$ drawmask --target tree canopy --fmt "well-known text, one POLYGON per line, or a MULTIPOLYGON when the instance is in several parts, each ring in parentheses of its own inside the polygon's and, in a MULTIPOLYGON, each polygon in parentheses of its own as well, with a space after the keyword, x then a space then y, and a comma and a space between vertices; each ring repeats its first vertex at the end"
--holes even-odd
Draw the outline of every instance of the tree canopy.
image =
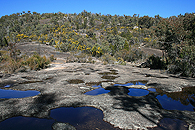
POLYGON ((183 75, 188 75, 193 76, 195 71, 194 69, 195 57, 195 13, 187 13, 184 15, 173 16, 168 18, 163 18, 158 15, 152 17, 146 16, 140 17, 136 14, 132 16, 104 15, 88 12, 84 10, 84 11, 78 14, 69 14, 60 12, 56 13, 45 13, 41 14, 36 12, 31 12, 31 11, 2 16, 0 19, 0 46, 6 46, 10 42, 16 42, 18 43, 28 41, 37 41, 43 44, 47 43, 54 46, 61 51, 79 51, 90 54, 94 56, 100 57, 105 54, 109 54, 116 57, 119 56, 124 58, 124 60, 130 61, 133 60, 131 55, 137 56, 141 58, 139 46, 142 46, 161 49, 165 52, 163 60, 165 59, 166 64, 171 65, 177 65, 179 72, 183 75), (188 63, 187 67, 192 69, 188 72, 184 72, 185 68, 184 64, 188 63), (118 54, 123 54, 122 56, 118 54))

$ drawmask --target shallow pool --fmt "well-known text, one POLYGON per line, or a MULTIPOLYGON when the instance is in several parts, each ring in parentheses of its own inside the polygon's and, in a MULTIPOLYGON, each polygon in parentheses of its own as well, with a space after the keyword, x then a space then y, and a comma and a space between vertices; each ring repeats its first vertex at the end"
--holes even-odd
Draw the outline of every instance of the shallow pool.
POLYGON ((161 95, 163 96, 159 95, 158 94, 157 98, 160 103, 164 109, 171 110, 183 110, 194 111, 195 109, 195 107, 194 106, 190 104, 190 102, 186 104, 181 104, 183 103, 179 100, 175 100, 170 97, 169 97, 166 95, 161 95))
POLYGON ((50 117, 54 119, 59 122, 67 122, 75 127, 79 130, 91 130, 100 129, 98 130, 105 129, 117 129, 110 125, 110 124, 103 121, 103 113, 101 110, 91 107, 79 107, 75 108, 71 107, 67 108, 68 107, 62 107, 60 108, 54 109, 50 111, 50 117))
POLYGON ((90 91, 86 92, 85 95, 90 95, 94 96, 102 94, 109 93, 110 91, 111 90, 106 90, 103 88, 97 88, 97 89, 90 91))
POLYGON ((188 130, 188 126, 186 122, 183 121, 178 119, 164 118, 159 121, 161 122, 159 122, 157 127, 153 128, 149 128, 149 130, 188 130))
POLYGON ((31 90, 26 91, 12 90, 8 89, 10 90, 2 89, 0 89, 0 98, 4 98, 8 99, 13 98, 21 98, 35 96, 39 94, 40 92, 39 91, 31 90))
POLYGON ((52 125, 55 121, 52 119, 43 119, 39 118, 29 117, 17 116, 19 117, 14 117, 7 119, 4 121, 0 122, 0 129, 3 130, 52 130, 52 125))
POLYGON ((169 110, 178 110, 185 111, 183 110, 191 111, 195 111, 195 87, 185 87, 187 88, 182 88, 184 89, 180 92, 165 92, 160 89, 156 89, 152 88, 148 89, 154 92, 158 93, 157 97, 156 97, 161 105, 162 105, 163 108, 169 110))
POLYGON ((114 86, 125 86, 138 85, 144 85, 148 82, 146 81, 130 81, 132 82, 128 82, 124 84, 114 84, 114 86))
POLYGON ((0 129, 7 130, 13 130, 11 129, 18 130, 52 130, 52 126, 55 122, 68 123, 76 128, 76 129, 81 130, 98 130, 105 129, 114 130, 118 130, 118 128, 114 128, 113 126, 108 123, 103 121, 103 112, 100 110, 93 107, 76 107, 78 108, 70 107, 60 107, 62 108, 57 108, 50 111, 50 117, 47 119, 38 118, 30 117, 22 117, 24 116, 13 117, 0 122, 0 129))
POLYGON ((10 87, 12 85, 5 85, 7 86, 3 86, 6 88, 10 87))
MULTIPOLYGON (((182 110, 195 111, 195 101, 194 88, 185 88, 189 90, 190 91, 185 91, 185 89, 181 92, 175 92, 169 93, 163 92, 165 93, 159 93, 161 94, 157 96, 157 98, 164 109, 171 110, 182 110)), ((158 93, 158 90, 157 91, 158 93)))
MULTIPOLYGON (((94 96, 102 94, 109 93, 109 92, 114 90, 115 92, 116 87, 120 87, 121 86, 126 87, 124 86, 139 85, 145 85, 146 83, 147 82, 142 82, 134 81, 136 82, 131 82, 124 84, 114 84, 113 86, 106 89, 102 88, 101 85, 95 85, 91 87, 98 87, 100 88, 96 89, 86 92, 85 95, 90 95, 94 96)), ((131 96, 145 96, 149 94, 149 91, 144 89, 131 88, 127 89, 129 90, 126 94, 130 95, 131 96)), ((117 90, 120 91, 122 90, 117 90)))
POLYGON ((127 90, 131 91, 128 93, 128 95, 133 96, 145 96, 149 94, 149 91, 144 89, 131 88, 127 90))

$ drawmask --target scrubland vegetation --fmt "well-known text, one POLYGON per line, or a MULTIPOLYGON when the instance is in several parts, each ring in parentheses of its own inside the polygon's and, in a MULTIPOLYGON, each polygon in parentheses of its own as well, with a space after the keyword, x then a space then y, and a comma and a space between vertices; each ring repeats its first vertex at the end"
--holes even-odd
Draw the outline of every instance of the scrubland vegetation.
MULTIPOLYGON (((158 15, 152 17, 146 16, 140 17, 136 14, 132 16, 104 15, 101 14, 88 12, 84 10, 84 11, 78 14, 67 14, 59 12, 57 13, 46 13, 40 14, 36 12, 25 12, 13 14, 9 16, 8 15, 0 17, 0 47, 8 46, 8 43, 16 43, 36 41, 40 42, 42 44, 47 44, 53 46, 60 51, 78 53, 85 55, 96 57, 102 59, 105 65, 115 63, 126 65, 126 62, 147 61, 147 66, 156 69, 166 69, 171 73, 178 74, 182 76, 186 76, 195 77, 195 13, 187 13, 184 15, 173 16, 168 18, 163 18, 158 15), (161 57, 149 55, 142 50, 141 47, 145 47, 161 49, 163 52, 163 56, 161 57)), ((10 60, 9 64, 15 66, 16 63, 16 68, 10 67, 15 70, 22 65, 28 65, 32 69, 44 68, 45 64, 49 63, 46 57, 41 57, 36 54, 28 59, 24 57, 17 58, 18 51, 14 52, 15 58, 10 54, 11 59, 9 59, 7 55, 7 60, 10 60), (37 61, 35 66, 33 65, 33 61, 37 61), (19 61, 22 64, 18 64, 19 61)), ((1 62, 6 59, 6 52, 1 51, 1 62)))
POLYGON ((54 58, 52 55, 49 60, 46 56, 41 57, 39 54, 35 53, 31 56, 30 57, 25 55, 20 55, 20 50, 17 50, 15 44, 16 43, 9 43, 8 48, 8 50, 1 50, 0 53, 0 62, 1 62, 0 66, 0 70, 4 72, 5 73, 10 73, 26 71, 27 69, 32 70, 38 70, 46 68, 47 66, 54 58))

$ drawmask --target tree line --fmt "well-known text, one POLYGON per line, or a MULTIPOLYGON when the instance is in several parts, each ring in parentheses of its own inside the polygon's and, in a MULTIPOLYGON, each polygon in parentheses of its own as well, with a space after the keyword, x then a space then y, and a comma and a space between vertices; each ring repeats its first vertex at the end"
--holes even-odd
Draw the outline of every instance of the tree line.
POLYGON ((0 43, 1 47, 8 45, 11 42, 15 43, 37 41, 43 44, 48 44, 54 46, 61 51, 80 52, 93 55, 91 56, 101 57, 104 55, 109 55, 117 60, 130 61, 136 61, 140 59, 145 59, 150 58, 139 48, 142 46, 161 49, 164 52, 163 57, 159 57, 161 62, 165 63, 165 67, 172 73, 179 74, 183 76, 188 76, 195 77, 195 70, 194 66, 195 62, 195 13, 187 13, 183 15, 173 16, 166 18, 160 17, 158 14, 153 17, 145 16, 141 17, 135 13, 133 16, 105 15, 100 14, 102 13, 93 13, 85 11, 85 10, 78 14, 69 14, 60 12, 56 13, 45 13, 41 14, 36 12, 25 12, 2 16, 0 19, 0 43))

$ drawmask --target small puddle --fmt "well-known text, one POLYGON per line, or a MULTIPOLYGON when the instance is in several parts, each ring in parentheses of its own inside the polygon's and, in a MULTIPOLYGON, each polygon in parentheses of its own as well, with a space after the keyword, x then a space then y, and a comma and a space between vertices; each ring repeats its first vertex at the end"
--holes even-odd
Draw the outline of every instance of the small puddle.
POLYGON ((94 96, 102 94, 109 93, 110 91, 111 90, 106 90, 103 88, 99 88, 91 91, 86 92, 85 95, 89 95, 94 96))
MULTIPOLYGON (((130 88, 128 89, 129 91, 128 95, 131 96, 145 96, 149 94, 149 91, 144 89, 134 88, 130 88)), ((146 81, 130 81, 132 82, 128 82, 125 84, 114 84, 114 86, 121 86, 126 87, 124 86, 138 85, 144 85, 148 82, 146 81)))
POLYGON ((148 90, 152 92, 156 92, 156 89, 154 88, 148 88, 148 90))
POLYGON ((110 91, 111 90, 106 90, 103 88, 102 88, 100 84, 102 83, 100 82, 90 82, 92 83, 87 83, 87 85, 94 85, 92 87, 98 88, 93 90, 92 90, 85 93, 83 94, 87 95, 96 96, 102 94, 109 93, 110 91))
POLYGON ((33 90, 24 91, 14 90, 10 90, 0 89, 0 98, 4 98, 8 99, 13 98, 21 98, 35 96, 39 94, 41 92, 33 90))
POLYGON ((103 121, 103 116, 104 116, 102 111, 98 109, 91 107, 80 107, 76 108, 70 107, 60 107, 62 108, 57 108, 50 111, 50 117, 52 117, 48 119, 29 117, 22 117, 24 116, 13 117, 0 122, 0 129, 5 130, 52 130, 52 126, 55 122, 68 123, 71 125, 73 125, 76 129, 81 130, 101 130, 105 129, 114 130, 119 130, 119 128, 115 128, 111 125, 108 123, 103 121))
POLYGON ((114 84, 114 86, 125 86, 138 85, 144 85, 149 81, 142 80, 144 81, 133 81, 127 82, 124 84, 114 84))
POLYGON ((131 88, 129 89, 130 93, 129 91, 128 95, 133 96, 145 96, 149 94, 149 91, 144 89, 131 88))
POLYGON ((104 116, 102 111, 98 109, 91 107, 81 107, 75 108, 71 107, 67 108, 66 107, 62 107, 60 108, 54 109, 50 111, 50 117, 51 117, 57 121, 60 122, 67 122, 77 128, 75 129, 82 130, 98 130, 107 129, 112 130, 117 129, 119 128, 114 128, 113 126, 108 123, 103 121, 103 116, 104 116))
MULTIPOLYGON (((99 85, 98 86, 97 84, 91 87, 100 87, 97 89, 95 89, 91 91, 89 91, 84 94, 89 95, 90 95, 94 96, 102 94, 109 93, 113 94, 113 92, 116 93, 116 91, 122 91, 121 90, 121 89, 117 87, 124 86, 122 87, 133 85, 145 85, 145 82, 141 82, 135 81, 136 82, 132 82, 124 84, 115 84, 111 87, 108 87, 106 90, 99 85)), ((131 96, 145 96, 149 94, 149 91, 144 89, 130 88, 128 89, 127 87, 128 90, 122 93, 125 94, 127 94, 131 96)), ((119 94, 121 92, 117 93, 119 94)))
POLYGON ((1 122, 0 123, 0 129, 3 130, 52 130, 52 125, 55 121, 51 119, 43 119, 39 118, 29 117, 17 116, 19 117, 13 117, 5 120, 1 122))
POLYGON ((194 106, 193 106, 189 103, 182 104, 182 102, 178 100, 175 100, 169 97, 166 96, 168 95, 164 95, 162 96, 158 95, 157 98, 164 109, 171 110, 184 110, 193 111, 195 110, 194 106))
POLYGON ((159 89, 156 89, 156 93, 157 92, 160 94, 155 98, 157 98, 164 109, 171 110, 178 110, 185 111, 183 110, 191 111, 195 111, 195 87, 185 87, 187 88, 182 88, 184 89, 180 92, 170 92, 172 93, 165 92, 159 89))
POLYGON ((151 130, 188 130, 188 124, 187 126, 186 122, 183 121, 178 119, 164 118, 162 120, 161 118, 159 125, 158 123, 158 127, 150 128, 148 129, 151 130))
POLYGON ((12 85, 7 85, 3 87, 8 88, 12 85))

